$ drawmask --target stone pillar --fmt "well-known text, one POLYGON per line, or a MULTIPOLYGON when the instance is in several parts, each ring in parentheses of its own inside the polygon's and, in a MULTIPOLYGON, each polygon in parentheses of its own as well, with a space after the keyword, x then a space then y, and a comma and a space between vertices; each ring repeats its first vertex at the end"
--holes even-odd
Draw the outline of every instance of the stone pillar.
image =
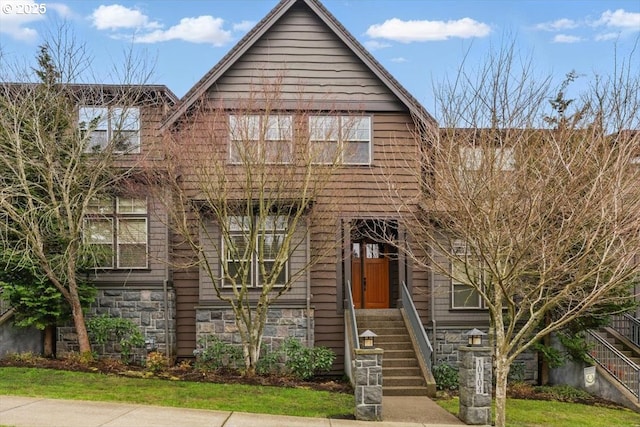
POLYGON ((457 348, 461 357, 459 368, 459 418, 468 425, 491 425, 492 386, 492 357, 491 348, 487 347, 470 347, 465 346, 457 348))
POLYGON ((373 421, 382 421, 382 371, 383 349, 355 349, 355 358, 352 363, 354 368, 354 386, 356 413, 356 420, 373 421))

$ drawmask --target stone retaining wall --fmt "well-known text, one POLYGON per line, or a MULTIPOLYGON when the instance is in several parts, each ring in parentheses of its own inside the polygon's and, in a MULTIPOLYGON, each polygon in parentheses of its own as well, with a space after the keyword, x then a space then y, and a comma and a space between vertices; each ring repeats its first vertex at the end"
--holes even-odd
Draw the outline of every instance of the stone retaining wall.
MULTIPOLYGON (((468 340, 465 334, 470 328, 461 329, 459 328, 437 328, 437 335, 434 340, 432 331, 428 331, 430 340, 431 340, 434 348, 436 364, 445 363, 457 368, 461 360, 458 348, 466 345, 468 340)), ((538 378, 538 362, 537 353, 529 351, 520 355, 512 366, 510 375, 515 379, 533 383, 537 382, 538 378)), ((486 345, 487 337, 484 337, 486 345)))
MULTIPOLYGON (((164 308, 164 293, 162 289, 119 289, 98 289, 98 294, 87 315, 87 319, 104 314, 114 317, 129 319, 139 326, 145 339, 154 339, 157 350, 167 354, 175 354, 174 348, 176 343, 175 330, 175 293, 172 288, 168 290, 168 316, 169 322, 167 326, 164 308), (166 336, 166 327, 168 327, 169 337, 166 336)), ((77 338, 74 326, 58 327, 57 338, 57 354, 63 356, 70 353, 78 351, 77 338)), ((94 349, 100 356, 119 357, 119 351, 118 346, 111 343, 103 349, 94 349)))
MULTIPOLYGON (((292 337, 296 338, 306 345, 313 346, 314 342, 314 326, 313 309, 307 314, 306 308, 270 307, 268 314, 263 337, 262 346, 265 350, 272 351, 279 347, 287 338, 292 337)), ((197 342, 208 336, 215 336, 227 343, 240 344, 241 340, 232 310, 224 307, 199 307, 196 311, 196 338, 197 342)))

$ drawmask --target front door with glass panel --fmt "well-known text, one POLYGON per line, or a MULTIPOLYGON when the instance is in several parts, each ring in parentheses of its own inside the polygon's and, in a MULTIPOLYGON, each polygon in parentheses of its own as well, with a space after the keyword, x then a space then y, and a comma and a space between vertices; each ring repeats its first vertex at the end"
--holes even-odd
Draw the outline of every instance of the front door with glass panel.
POLYGON ((389 308, 389 259, 386 255, 384 244, 371 242, 362 241, 353 243, 351 255, 352 259, 352 264, 351 268, 352 278, 351 284, 355 308, 375 309, 378 308, 389 308))

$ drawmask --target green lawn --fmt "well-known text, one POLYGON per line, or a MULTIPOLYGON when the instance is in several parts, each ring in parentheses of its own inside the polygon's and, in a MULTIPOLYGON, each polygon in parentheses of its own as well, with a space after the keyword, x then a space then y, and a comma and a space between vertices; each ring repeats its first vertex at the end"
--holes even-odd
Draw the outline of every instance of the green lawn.
POLYGON ((200 409, 234 411, 326 418, 351 416, 354 411, 354 398, 352 394, 336 393, 299 388, 291 388, 229 384, 222 384, 131 378, 121 376, 31 368, 1 367, 0 372, 0 388, 2 394, 68 399, 121 402, 200 409))
MULTIPOLYGON (((354 399, 352 394, 334 393, 298 388, 288 388, 231 384, 198 383, 194 382, 131 378, 121 376, 32 368, 2 367, 0 371, 0 388, 2 394, 68 399, 123 402, 177 407, 328 418, 344 418, 354 413, 354 399)), ((629 410, 547 401, 510 399, 508 403, 507 424, 513 427, 640 427, 640 415, 629 410)), ((458 411, 458 399, 438 400, 438 404, 454 414, 458 411)))
MULTIPOLYGON (((615 409, 603 407, 550 401, 510 399, 507 402, 507 426, 512 427, 640 427, 640 414, 626 409, 615 409)), ((457 415, 458 407, 458 398, 446 400, 437 400, 438 404, 452 413, 457 415)))

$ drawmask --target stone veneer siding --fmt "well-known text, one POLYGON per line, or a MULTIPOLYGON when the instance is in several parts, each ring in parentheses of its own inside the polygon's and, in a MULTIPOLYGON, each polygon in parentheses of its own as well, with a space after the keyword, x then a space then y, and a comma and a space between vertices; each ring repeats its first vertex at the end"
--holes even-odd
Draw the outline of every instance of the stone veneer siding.
MULTIPOLYGON (((280 307, 272 306, 269 310, 265 326, 262 345, 265 350, 273 351, 279 347, 285 339, 292 337, 296 338, 308 346, 312 346, 314 342, 314 327, 313 308, 307 316, 307 308, 280 307)), ((196 338, 198 343, 204 337, 215 336, 227 343, 240 344, 241 340, 232 310, 225 307, 198 307, 196 313, 196 338)))
MULTIPOLYGON (((461 360, 458 347, 467 345, 468 340, 466 334, 472 327, 461 329, 457 328, 439 327, 437 330, 437 335, 434 340, 432 330, 427 330, 430 339, 434 348, 436 364, 446 363, 457 368, 461 360)), ((510 375, 514 375, 518 372, 522 372, 524 378, 519 378, 526 382, 535 383, 538 379, 538 362, 537 353, 532 351, 527 351, 520 355, 512 367, 510 375), (518 364, 523 366, 519 368, 518 364)), ((484 343, 486 346, 488 338, 483 336, 484 343)), ((485 328, 483 331, 488 332, 485 328)))
MULTIPOLYGON (((169 337, 165 334, 166 317, 164 311, 164 291, 160 289, 142 289, 105 288, 99 289, 95 301, 90 308, 87 319, 104 314, 114 317, 129 319, 139 326, 145 339, 155 338, 156 348, 164 354, 168 354, 168 349, 171 345, 171 355, 175 354, 176 337, 175 324, 175 293, 173 289, 168 289, 168 298, 169 323, 168 327, 169 337)), ((78 351, 77 338, 74 326, 58 327, 57 338, 57 354, 62 355, 78 351)), ((105 349, 93 348, 100 356, 119 357, 116 346, 112 343, 105 345, 105 349)), ((144 352, 139 352, 138 356, 142 356, 144 352)))

